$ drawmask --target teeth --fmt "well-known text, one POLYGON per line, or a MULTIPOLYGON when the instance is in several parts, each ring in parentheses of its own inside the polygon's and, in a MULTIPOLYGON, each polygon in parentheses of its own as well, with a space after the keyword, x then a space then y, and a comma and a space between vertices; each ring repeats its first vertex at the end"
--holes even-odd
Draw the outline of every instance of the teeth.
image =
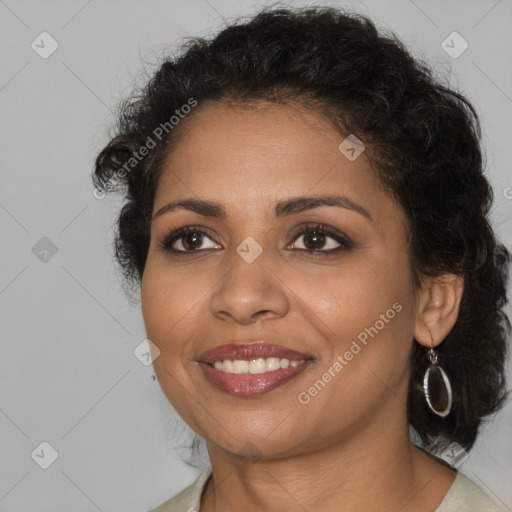
POLYGON ((305 359, 298 361, 294 360, 282 359, 275 357, 268 358, 259 358, 248 361, 244 360, 230 360, 218 361, 213 364, 215 369, 226 373, 241 374, 256 374, 265 373, 269 371, 274 371, 280 369, 285 369, 289 367, 294 368, 305 362, 305 359))
POLYGON ((257 358, 259 359, 254 359, 250 361, 249 366, 249 373, 253 374, 257 374, 266 372, 266 362, 265 358, 257 358))
POLYGON ((249 369, 249 362, 245 360, 234 360, 232 364, 232 371, 235 375, 236 374, 248 373, 249 369))

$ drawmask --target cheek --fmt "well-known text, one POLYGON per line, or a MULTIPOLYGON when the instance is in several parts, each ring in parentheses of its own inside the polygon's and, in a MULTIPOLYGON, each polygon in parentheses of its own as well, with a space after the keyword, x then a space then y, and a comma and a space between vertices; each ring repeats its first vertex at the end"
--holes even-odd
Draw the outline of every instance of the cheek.
POLYGON ((171 340, 176 340, 175 332, 180 329, 182 325, 187 323, 187 317, 192 316, 195 308, 199 305, 204 294, 204 290, 199 287, 197 281, 198 277, 193 274, 188 274, 184 278, 184 273, 180 271, 178 267, 170 265, 148 258, 141 286, 141 298, 142 312, 148 337, 152 335, 157 343, 164 345, 171 340))
POLYGON ((327 326, 332 328, 333 335, 352 336, 358 333, 353 330, 362 329, 373 324, 397 302, 409 301, 413 291, 411 278, 406 270, 410 265, 405 257, 391 258, 383 252, 379 253, 351 256, 345 264, 315 272, 314 274, 302 271, 300 277, 296 268, 295 274, 287 276, 289 281, 293 283, 293 290, 307 306, 310 311, 326 322, 327 326))
MULTIPOLYGON (((388 386, 392 388, 400 386, 408 371, 414 321, 413 283, 408 270, 409 266, 406 256, 400 255, 398 259, 376 254, 363 259, 354 259, 352 263, 338 268, 328 274, 304 275, 293 289, 305 304, 312 323, 318 324, 327 342, 325 355, 318 369, 310 379, 311 386, 327 371, 342 376, 337 379, 344 396, 340 397, 339 404, 347 400, 357 402, 360 390, 368 395, 378 394, 388 386), (342 357, 341 366, 331 368, 342 357), (377 390, 372 384, 379 385, 377 390)), ((331 390, 337 395, 336 386, 331 390)))
POLYGON ((183 278, 183 272, 177 272, 164 263, 156 263, 148 258, 141 286, 141 306, 147 337, 160 349, 160 354, 152 363, 162 390, 176 411, 187 421, 189 410, 193 410, 193 403, 189 403, 190 393, 184 393, 183 390, 192 388, 191 378, 197 365, 192 359, 189 347, 192 342, 191 336, 197 329, 197 320, 193 317, 201 306, 201 297, 205 294, 194 283, 194 277, 183 278))

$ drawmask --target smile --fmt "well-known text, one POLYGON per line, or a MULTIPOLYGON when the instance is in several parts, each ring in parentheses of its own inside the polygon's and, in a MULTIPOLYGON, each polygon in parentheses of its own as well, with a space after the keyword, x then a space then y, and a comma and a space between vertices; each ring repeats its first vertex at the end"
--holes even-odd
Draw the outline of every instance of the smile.
POLYGON ((198 362, 207 380, 218 389, 229 394, 246 397, 265 394, 291 381, 314 362, 310 355, 285 347, 264 341, 249 343, 242 343, 238 342, 214 347, 201 354, 198 362))
POLYGON ((213 364, 199 363, 207 380, 219 390, 232 395, 246 397, 263 395, 291 381, 298 376, 314 362, 310 359, 297 361, 290 361, 286 359, 271 358, 265 359, 264 358, 249 361, 241 360, 218 362, 213 364), (266 370, 269 359, 271 368, 276 365, 276 369, 266 370), (226 369, 234 370, 239 373, 229 373, 226 369), (251 368, 258 371, 255 373, 250 372, 251 368), (261 371, 264 363, 266 369, 261 371), (223 369, 217 369, 221 364, 223 369), (277 362, 279 362, 279 368, 277 368, 277 362))

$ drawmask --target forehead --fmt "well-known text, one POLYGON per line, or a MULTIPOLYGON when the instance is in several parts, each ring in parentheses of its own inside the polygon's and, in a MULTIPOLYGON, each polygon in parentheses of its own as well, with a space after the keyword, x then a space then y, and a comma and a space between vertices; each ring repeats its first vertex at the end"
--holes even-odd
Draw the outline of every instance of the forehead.
POLYGON ((352 162, 340 151, 339 146, 345 138, 320 116, 311 111, 291 105, 270 104, 265 102, 260 105, 210 105, 203 107, 198 106, 196 111, 183 121, 163 166, 156 199, 163 194, 182 193, 188 188, 189 194, 205 195, 210 190, 240 197, 257 196, 262 193, 279 195, 303 193, 308 190, 332 192, 334 187, 345 192, 376 188, 380 185, 364 153, 352 162))

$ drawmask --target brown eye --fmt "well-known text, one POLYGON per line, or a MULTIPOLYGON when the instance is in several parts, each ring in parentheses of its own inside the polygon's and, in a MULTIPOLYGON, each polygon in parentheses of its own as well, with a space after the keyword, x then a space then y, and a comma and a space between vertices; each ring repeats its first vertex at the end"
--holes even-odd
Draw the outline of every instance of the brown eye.
POLYGON ((201 229, 192 227, 184 227, 171 233, 159 243, 160 248, 167 252, 182 253, 188 253, 206 249, 217 249, 221 246, 215 242, 201 229), (210 241, 210 246, 203 246, 208 241, 210 241))
POLYGON ((304 244, 307 249, 314 250, 320 249, 324 246, 326 241, 326 237, 321 233, 315 231, 311 231, 310 233, 304 235, 304 244))
POLYGON ((315 253, 325 253, 334 252, 340 250, 349 250, 353 247, 351 241, 343 233, 337 233, 326 227, 322 227, 321 225, 317 225, 303 229, 295 238, 294 248, 315 253), (302 239, 302 242, 296 242, 302 239))
POLYGON ((197 232, 193 232, 185 235, 181 237, 181 242, 183 246, 186 250, 192 250, 200 248, 200 247, 203 242, 203 235, 197 232))

